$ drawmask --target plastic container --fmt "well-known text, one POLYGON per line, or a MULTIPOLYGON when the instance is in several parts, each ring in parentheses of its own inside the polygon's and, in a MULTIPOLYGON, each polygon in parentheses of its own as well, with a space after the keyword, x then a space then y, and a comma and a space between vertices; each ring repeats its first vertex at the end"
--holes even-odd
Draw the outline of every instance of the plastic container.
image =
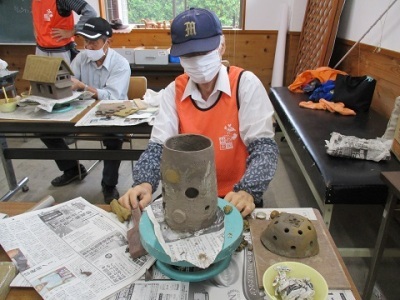
POLYGON ((138 48, 134 48, 134 58, 135 64, 152 65, 167 65, 168 63, 169 51, 169 47, 136 47, 138 48))
POLYGON ((275 269, 276 265, 277 266, 283 265, 288 267, 292 270, 286 274, 289 277, 302 279, 309 278, 314 288, 315 294, 313 299, 327 299, 328 295, 328 286, 323 276, 317 271, 313 268, 307 265, 301 263, 295 262, 281 262, 270 266, 265 272, 263 276, 263 285, 268 299, 273 300, 281 300, 280 296, 275 296, 275 288, 272 284, 274 280, 278 273, 275 269))
POLYGON ((7 99, 0 99, 0 111, 5 113, 10 112, 12 112, 16 110, 17 103, 17 99, 15 98, 8 98, 8 101, 5 100, 7 99))
POLYGON ((172 63, 180 63, 180 58, 177 56, 175 56, 169 55, 169 62, 172 63))

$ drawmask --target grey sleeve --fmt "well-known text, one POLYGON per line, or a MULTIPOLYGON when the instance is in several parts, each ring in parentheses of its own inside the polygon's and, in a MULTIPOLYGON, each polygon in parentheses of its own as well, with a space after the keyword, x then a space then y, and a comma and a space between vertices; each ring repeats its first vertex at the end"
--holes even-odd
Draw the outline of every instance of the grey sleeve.
POLYGON ((163 146, 159 143, 149 142, 147 149, 143 152, 133 169, 133 186, 146 182, 151 184, 153 192, 157 189, 161 177, 160 170, 160 165, 163 146))
POLYGON ((76 25, 75 26, 75 30, 80 30, 82 29, 85 22, 89 19, 95 17, 97 17, 97 13, 92 6, 87 3, 83 8, 81 11, 80 17, 76 25))
POLYGON ((234 187, 234 191, 237 192, 243 190, 249 193, 253 196, 256 207, 262 207, 263 203, 262 197, 274 175, 277 167, 279 150, 275 140, 268 138, 260 138, 262 139, 257 139, 251 142, 248 147, 249 156, 246 162, 246 171, 242 178, 234 187))
POLYGON ((81 16, 79 20, 75 26, 75 30, 80 30, 83 28, 83 24, 89 19, 93 17, 97 17, 98 15, 94 8, 84 0, 57 0, 60 7, 67 11, 73 11, 77 13, 77 14, 81 16))

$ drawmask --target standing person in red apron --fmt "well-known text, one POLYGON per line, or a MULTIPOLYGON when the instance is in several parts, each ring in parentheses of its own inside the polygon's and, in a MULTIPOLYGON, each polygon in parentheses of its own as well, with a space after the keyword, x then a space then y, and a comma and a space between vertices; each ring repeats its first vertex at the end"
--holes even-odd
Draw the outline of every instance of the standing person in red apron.
POLYGON ((84 23, 89 19, 98 15, 93 7, 83 0, 32 0, 32 12, 34 32, 37 44, 36 51, 36 55, 61 57, 69 64, 77 52, 75 47, 74 36, 76 31, 82 29, 84 23), (78 23, 74 25, 73 11, 81 16, 78 23))

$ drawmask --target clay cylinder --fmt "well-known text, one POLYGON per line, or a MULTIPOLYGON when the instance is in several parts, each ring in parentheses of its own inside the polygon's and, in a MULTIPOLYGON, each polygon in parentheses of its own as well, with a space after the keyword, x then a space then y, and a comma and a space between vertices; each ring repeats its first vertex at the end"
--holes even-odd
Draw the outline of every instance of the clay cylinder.
POLYGON ((161 169, 162 191, 164 206, 165 220, 172 230, 184 232, 193 232, 208 227, 214 222, 216 215, 218 198, 216 173, 213 144, 212 140, 202 135, 188 134, 183 134, 174 136, 165 141, 161 161, 161 169))

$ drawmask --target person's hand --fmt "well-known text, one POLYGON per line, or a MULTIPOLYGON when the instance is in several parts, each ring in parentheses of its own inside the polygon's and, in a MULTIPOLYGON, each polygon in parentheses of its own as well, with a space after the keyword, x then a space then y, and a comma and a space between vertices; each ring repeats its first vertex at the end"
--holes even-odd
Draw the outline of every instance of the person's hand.
POLYGON ((73 86, 72 84, 71 88, 73 91, 78 90, 83 90, 85 88, 85 84, 77 79, 73 77, 71 77, 71 81, 73 82, 73 86))
POLYGON ((75 35, 75 31, 74 29, 70 30, 68 30, 57 28, 52 28, 51 33, 52 38, 57 39, 55 40, 60 41, 64 39, 68 39, 75 35))
POLYGON ((148 183, 143 183, 129 189, 125 194, 118 199, 118 202, 124 207, 128 209, 134 209, 138 207, 138 205, 142 211, 146 206, 148 206, 149 205, 152 199, 152 186, 148 183))
POLYGON ((244 217, 252 213, 255 208, 255 206, 253 196, 246 192, 241 190, 242 191, 236 192, 230 192, 226 195, 224 199, 229 202, 233 204, 239 211, 243 217, 244 217))

